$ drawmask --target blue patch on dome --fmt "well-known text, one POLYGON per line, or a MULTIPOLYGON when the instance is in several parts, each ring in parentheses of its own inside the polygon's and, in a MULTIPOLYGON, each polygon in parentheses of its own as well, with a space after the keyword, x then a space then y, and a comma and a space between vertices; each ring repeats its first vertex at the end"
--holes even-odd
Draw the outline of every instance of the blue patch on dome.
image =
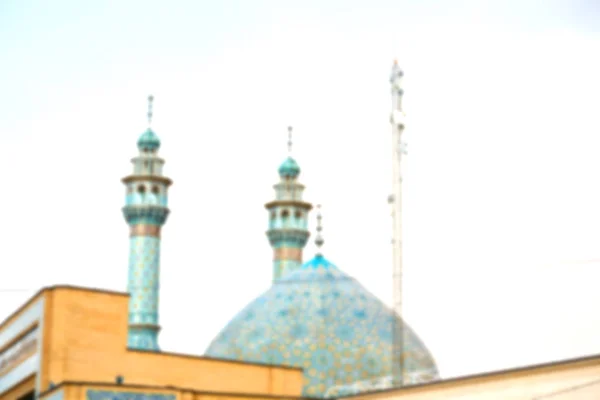
POLYGON ((295 339, 300 339, 304 338, 307 334, 308 333, 306 328, 307 327, 302 324, 294 324, 290 329, 290 336, 295 339))
MULTIPOLYGON (((211 343, 205 354, 212 357, 303 367, 304 373, 303 395, 308 396, 324 397, 328 389, 355 382, 373 379, 385 379, 392 374, 393 352, 393 332, 404 323, 387 307, 360 284, 321 255, 317 255, 297 270, 274 282, 270 289, 251 303, 235 317, 211 343)), ((404 363, 405 371, 426 376, 428 380, 439 378, 435 362, 426 347, 408 326, 404 326, 404 363)))
POLYGON ((335 332, 337 337, 342 340, 352 340, 354 336, 354 330, 347 326, 339 326, 336 330, 335 332))
POLYGON ((373 357, 370 355, 363 357, 362 363, 364 366, 364 368, 372 374, 375 375, 379 374, 383 367, 379 358, 377 357, 373 357))
POLYGON ((327 371, 328 369, 333 368, 336 360, 334 353, 324 349, 317 349, 312 352, 312 363, 319 371, 323 370, 327 371))

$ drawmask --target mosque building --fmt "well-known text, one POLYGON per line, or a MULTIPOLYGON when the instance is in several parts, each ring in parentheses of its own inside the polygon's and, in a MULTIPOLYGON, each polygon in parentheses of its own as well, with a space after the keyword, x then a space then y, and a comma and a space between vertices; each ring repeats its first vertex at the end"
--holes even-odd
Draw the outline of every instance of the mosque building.
MULTIPOLYGON (((203 356, 169 353, 159 349, 159 293, 161 228, 168 218, 168 190, 173 181, 163 175, 164 160, 158 155, 161 143, 151 126, 153 97, 149 97, 148 128, 137 141, 138 155, 132 159, 133 173, 122 180, 127 191, 123 214, 130 231, 127 294, 65 285, 44 288, 0 324, 0 400, 314 400, 328 398, 364 400, 470 399, 532 399, 546 393, 561 393, 570 388, 569 397, 552 397, 556 399, 597 398, 600 394, 600 356, 449 380, 441 380, 434 359, 423 342, 401 319, 396 300, 393 308, 388 307, 323 254, 322 217, 318 206, 316 236, 317 254, 304 261, 303 250, 309 240, 308 218, 313 206, 302 198, 304 187, 299 181, 300 166, 290 154, 279 168, 279 181, 275 186, 275 198, 265 205, 268 212, 268 240, 273 249, 272 286, 240 311, 214 339, 203 356)), ((400 145, 401 117, 397 112, 393 118, 395 144, 400 145)), ((401 91, 393 81, 394 103, 399 112, 401 91)), ((402 73, 395 65, 393 72, 397 78, 402 73)), ((396 203, 400 193, 398 185, 394 193, 396 203)), ((399 245, 395 256, 402 253, 399 245)))
MULTIPOLYGON (((206 355, 217 358, 285 365, 303 368, 305 384, 302 394, 310 396, 335 396, 345 393, 356 393, 374 388, 389 388, 392 383, 393 364, 400 361, 393 358, 393 340, 399 317, 357 281, 327 259, 321 250, 324 241, 321 235, 321 214, 317 215, 318 222, 316 242, 319 252, 307 261, 303 263, 303 250, 308 240, 307 217, 312 205, 302 199, 303 185, 299 183, 300 167, 290 155, 279 167, 279 181, 275 186, 275 199, 266 204, 269 221, 267 236, 274 251, 273 264, 273 279, 271 287, 240 311, 215 338, 206 351, 206 355)), ((405 325, 404 361, 406 382, 421 383, 438 379, 438 371, 432 356, 419 338, 409 327, 405 325)))

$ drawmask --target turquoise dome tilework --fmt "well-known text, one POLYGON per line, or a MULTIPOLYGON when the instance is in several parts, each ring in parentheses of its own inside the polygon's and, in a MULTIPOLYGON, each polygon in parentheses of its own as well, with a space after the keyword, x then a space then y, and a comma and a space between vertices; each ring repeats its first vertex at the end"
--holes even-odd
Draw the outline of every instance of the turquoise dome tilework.
POLYGON ((130 252, 128 278, 128 291, 130 295, 129 315, 130 333, 128 337, 128 347, 158 350, 157 333, 156 329, 148 326, 158 325, 159 268, 160 254, 160 239, 152 236, 132 236, 130 240, 130 252))
MULTIPOLYGON (((223 329, 210 345, 206 354, 213 357, 277 364, 304 368, 304 395, 325 397, 331 394, 333 389, 353 385, 359 388, 364 387, 355 383, 386 379, 392 372, 392 356, 393 330, 398 321, 392 311, 354 279, 335 266, 321 255, 317 255, 300 268, 273 284, 271 288, 248 305, 223 329)), ((411 382, 433 380, 439 378, 435 362, 426 347, 410 328, 404 324, 405 334, 404 358, 405 374, 411 382)))
POLYGON ((292 157, 288 157, 281 165, 278 170, 280 176, 282 177, 295 178, 299 176, 300 172, 300 168, 296 161, 292 157))
POLYGON ((86 399, 89 400, 175 400, 177 396, 169 394, 151 394, 136 392, 111 391, 101 390, 90 390, 92 389, 86 391, 86 399))
POLYGON ((156 134, 152 129, 148 128, 138 139, 137 145, 140 150, 155 151, 159 149, 160 145, 160 140, 156 134))

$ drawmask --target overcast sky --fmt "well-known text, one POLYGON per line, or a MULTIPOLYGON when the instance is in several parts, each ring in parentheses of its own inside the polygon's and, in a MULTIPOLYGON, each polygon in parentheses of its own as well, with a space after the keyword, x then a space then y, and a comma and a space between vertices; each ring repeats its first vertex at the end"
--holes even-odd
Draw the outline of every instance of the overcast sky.
MULTIPOLYGON (((594 0, 534 1, 450 1, 295 1, 0 1, 0 174, 3 182, 0 198, 0 320, 7 316, 41 286, 64 283, 125 291, 128 259, 128 229, 121 212, 126 192, 119 179, 130 173, 137 137, 146 127, 146 95, 155 94, 154 128, 162 140, 161 154, 166 160, 165 173, 175 181, 170 191, 171 214, 163 231, 160 340, 163 350, 199 354, 233 315, 270 285, 272 253, 265 235, 268 216, 262 205, 273 198, 278 166, 286 156, 287 125, 294 126, 294 155, 301 166, 307 201, 323 204, 324 254, 386 302, 391 302, 391 224, 387 199, 391 186, 390 92, 388 78, 393 58, 397 58, 405 72, 408 153, 404 184, 405 317, 430 348, 444 378, 600 353, 600 290, 600 126, 598 94, 600 90, 600 9, 594 0)), ((312 242, 306 249, 305 259, 315 254, 312 242)))

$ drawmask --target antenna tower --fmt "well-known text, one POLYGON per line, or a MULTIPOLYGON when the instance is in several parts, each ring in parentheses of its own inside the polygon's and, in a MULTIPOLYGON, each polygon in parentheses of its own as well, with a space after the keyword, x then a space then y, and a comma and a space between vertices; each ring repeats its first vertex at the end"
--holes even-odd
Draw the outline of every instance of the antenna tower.
POLYGON ((404 130, 404 114, 402 110, 402 99, 403 93, 401 81, 403 74, 396 61, 393 65, 390 80, 392 92, 392 113, 391 117, 392 133, 392 193, 388 199, 391 206, 393 229, 392 243, 393 267, 392 281, 393 285, 393 309, 395 316, 393 320, 393 345, 392 370, 393 386, 403 386, 404 382, 404 328, 402 292, 403 271, 402 230, 402 158, 406 153, 406 145, 402 141, 402 134, 404 130))

